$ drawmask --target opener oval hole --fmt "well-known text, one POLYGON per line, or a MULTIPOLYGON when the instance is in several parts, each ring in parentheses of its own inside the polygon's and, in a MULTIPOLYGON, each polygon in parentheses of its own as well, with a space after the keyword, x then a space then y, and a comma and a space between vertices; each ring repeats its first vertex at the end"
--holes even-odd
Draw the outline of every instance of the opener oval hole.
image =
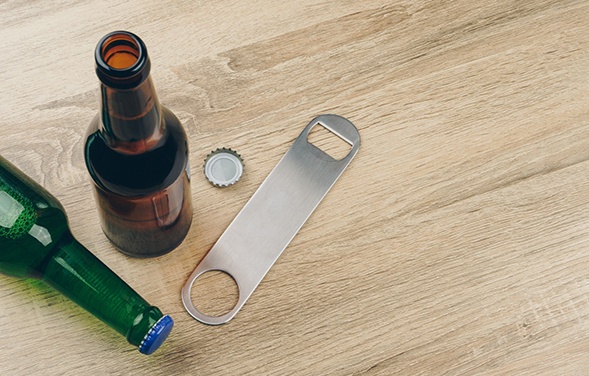
POLYGON ((352 145, 328 129, 324 127, 321 123, 317 123, 310 131, 306 140, 336 160, 340 160, 347 156, 352 148, 352 145))
POLYGON ((202 314, 213 317, 217 317, 222 316, 228 313, 236 306, 239 296, 239 290, 236 282, 227 272, 216 271, 208 271, 199 276, 193 283, 191 290, 191 299, 193 304, 202 314))

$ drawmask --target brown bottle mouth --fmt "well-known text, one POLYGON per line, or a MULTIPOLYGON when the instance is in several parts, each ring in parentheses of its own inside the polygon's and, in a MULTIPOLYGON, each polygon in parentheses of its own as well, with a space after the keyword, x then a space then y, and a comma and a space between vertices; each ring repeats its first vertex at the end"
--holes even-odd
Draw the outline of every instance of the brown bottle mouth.
POLYGON ((149 74, 150 65, 147 51, 143 42, 139 37, 132 33, 127 31, 115 31, 104 36, 99 42, 95 50, 96 71, 99 78, 105 85, 117 88, 127 88, 135 86, 141 83, 149 74))
POLYGON ((120 33, 111 36, 104 41, 101 48, 101 58, 112 68, 122 70, 131 68, 138 60, 140 53, 140 47, 136 40, 131 35, 120 33))

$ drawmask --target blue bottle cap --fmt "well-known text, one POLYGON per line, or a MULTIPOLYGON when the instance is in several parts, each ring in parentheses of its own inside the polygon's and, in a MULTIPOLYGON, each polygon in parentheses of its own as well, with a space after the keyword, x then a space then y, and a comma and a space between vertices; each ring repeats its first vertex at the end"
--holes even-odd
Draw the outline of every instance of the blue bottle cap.
POLYGON ((139 351, 143 354, 149 355, 156 351, 166 339, 170 333, 173 327, 174 323, 172 318, 168 315, 165 315, 156 322, 146 335, 141 343, 139 347, 139 351))

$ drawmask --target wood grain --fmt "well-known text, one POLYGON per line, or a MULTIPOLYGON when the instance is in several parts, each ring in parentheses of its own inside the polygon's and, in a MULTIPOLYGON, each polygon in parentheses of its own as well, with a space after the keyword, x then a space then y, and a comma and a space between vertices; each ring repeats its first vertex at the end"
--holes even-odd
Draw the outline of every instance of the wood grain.
MULTIPOLYGON (((76 237, 148 300, 173 316, 177 325, 167 343, 151 357, 140 356, 121 336, 40 282, 0 278, 0 370, 3 375, 122 375, 151 373, 157 375, 298 374, 302 375, 481 374, 589 374, 589 47, 589 4, 584 1, 325 1, 220 1, 212 2, 64 0, 49 2, 0 1, 0 153, 61 199, 76 237), (101 232, 82 155, 83 136, 98 107, 97 79, 93 71, 92 50, 100 37, 116 28, 134 31, 144 39, 152 59, 152 75, 161 101, 183 121, 190 140, 194 221, 186 241, 169 255, 149 260, 129 259, 115 250, 101 232), (308 121, 320 113, 337 113, 350 119, 360 130, 363 142, 359 154, 232 322, 218 328, 196 323, 183 309, 179 292, 186 278, 279 160, 308 121), (238 184, 225 190, 213 189, 199 170, 209 150, 224 146, 238 150, 246 160, 246 174, 238 184)), ((202 298, 220 299, 212 288, 202 298)))

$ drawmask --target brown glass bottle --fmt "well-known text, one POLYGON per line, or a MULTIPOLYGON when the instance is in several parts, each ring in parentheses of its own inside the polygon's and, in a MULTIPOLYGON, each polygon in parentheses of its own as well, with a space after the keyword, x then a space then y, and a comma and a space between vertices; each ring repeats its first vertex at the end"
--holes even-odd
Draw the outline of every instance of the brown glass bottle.
POLYGON ((161 255, 170 251, 180 244, 185 237, 192 221, 192 212, 187 138, 181 124, 174 114, 159 103, 150 76, 150 61, 144 44, 139 37, 127 31, 117 31, 102 37, 95 50, 96 72, 100 82, 101 99, 99 112, 91 123, 86 136, 85 153, 86 164, 94 183, 94 191, 103 230, 107 237, 125 254, 137 257, 148 257, 161 255))

